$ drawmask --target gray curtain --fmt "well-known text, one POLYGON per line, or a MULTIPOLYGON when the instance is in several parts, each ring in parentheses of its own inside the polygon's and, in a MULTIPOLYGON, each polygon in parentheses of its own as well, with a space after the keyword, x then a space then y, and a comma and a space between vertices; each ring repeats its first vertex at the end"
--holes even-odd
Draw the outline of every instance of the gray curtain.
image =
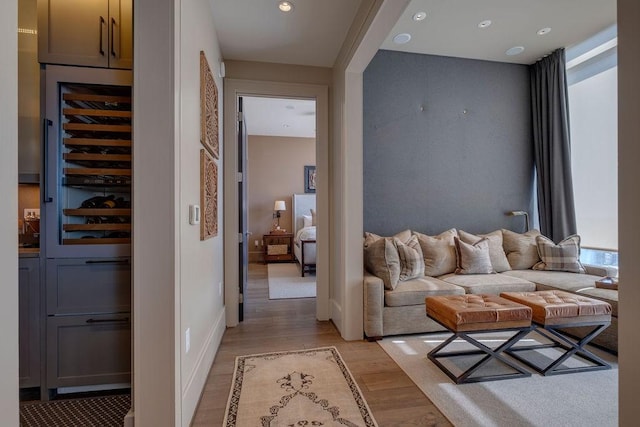
POLYGON ((541 233, 557 242, 570 235, 576 233, 576 223, 572 179, 568 100, 565 66, 565 56, 564 49, 558 49, 550 55, 530 66, 533 122, 534 156, 537 178, 538 209, 541 233))

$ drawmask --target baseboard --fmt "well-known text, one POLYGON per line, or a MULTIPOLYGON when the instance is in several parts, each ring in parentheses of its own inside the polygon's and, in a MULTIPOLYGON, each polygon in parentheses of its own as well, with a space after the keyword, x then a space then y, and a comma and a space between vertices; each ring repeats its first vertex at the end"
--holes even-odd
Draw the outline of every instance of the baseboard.
POLYGON ((214 359, 221 342, 226 327, 225 318, 225 310, 222 309, 215 323, 207 337, 206 341, 198 357, 196 365, 183 390, 182 397, 182 426, 189 426, 193 417, 214 359))
POLYGON ((134 417, 134 413, 133 409, 130 409, 128 413, 126 415, 124 419, 124 422, 123 427, 134 427, 135 423, 134 417))

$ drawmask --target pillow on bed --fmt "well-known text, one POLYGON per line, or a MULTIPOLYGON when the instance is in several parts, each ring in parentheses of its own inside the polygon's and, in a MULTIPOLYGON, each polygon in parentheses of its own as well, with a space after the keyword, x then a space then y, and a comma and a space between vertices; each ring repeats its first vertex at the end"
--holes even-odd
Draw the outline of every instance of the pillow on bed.
POLYGON ((303 228, 309 227, 312 226, 312 216, 308 215, 303 215, 303 228))

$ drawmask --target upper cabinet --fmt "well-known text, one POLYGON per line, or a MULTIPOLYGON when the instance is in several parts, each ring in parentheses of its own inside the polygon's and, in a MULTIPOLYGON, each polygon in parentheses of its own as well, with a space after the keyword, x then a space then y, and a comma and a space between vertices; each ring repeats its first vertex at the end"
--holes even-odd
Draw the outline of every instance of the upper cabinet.
POLYGON ((38 59, 40 63, 126 69, 132 69, 133 44, 132 39, 132 0, 38 0, 38 59))

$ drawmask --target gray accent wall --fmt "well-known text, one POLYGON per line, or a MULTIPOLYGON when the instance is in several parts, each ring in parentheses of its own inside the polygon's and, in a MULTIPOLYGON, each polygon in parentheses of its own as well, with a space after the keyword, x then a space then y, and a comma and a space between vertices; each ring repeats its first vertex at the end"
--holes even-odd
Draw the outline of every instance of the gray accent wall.
POLYGON ((524 230, 524 217, 506 217, 505 212, 513 210, 527 210, 531 215, 533 204, 534 174, 528 66, 512 64, 380 50, 365 70, 363 83, 364 144, 364 230, 383 235, 390 235, 407 228, 430 234, 436 234, 453 227, 474 233, 489 232, 501 227, 520 232, 524 230))

